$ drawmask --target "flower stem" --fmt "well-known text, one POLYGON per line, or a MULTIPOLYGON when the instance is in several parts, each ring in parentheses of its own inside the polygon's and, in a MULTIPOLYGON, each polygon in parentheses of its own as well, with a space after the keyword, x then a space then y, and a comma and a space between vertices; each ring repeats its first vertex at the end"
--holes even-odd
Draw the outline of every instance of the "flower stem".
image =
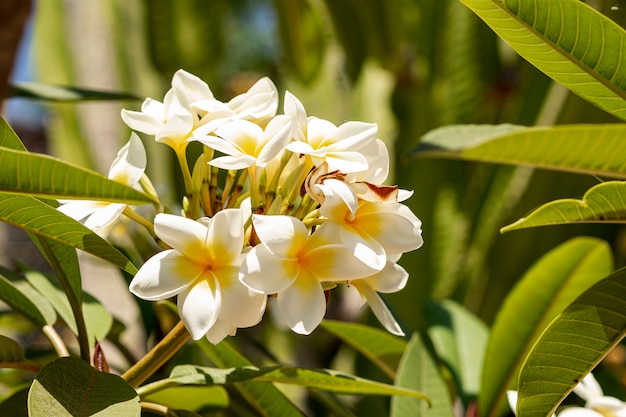
POLYGON ((51 325, 44 325, 42 328, 42 332, 52 345, 52 346, 59 357, 65 357, 70 356, 69 352, 65 344, 60 336, 56 331, 51 325))
POLYGON ((154 229, 154 224, 149 221, 135 212, 133 209, 128 206, 126 206, 123 212, 124 215, 136 222, 148 230, 152 237, 156 237, 154 229))
POLYGON ((172 357, 177 352, 182 348, 190 338, 190 335, 184 326, 181 320, 168 334, 143 357, 134 365, 121 376, 128 384, 135 388, 137 387, 147 379, 172 357))

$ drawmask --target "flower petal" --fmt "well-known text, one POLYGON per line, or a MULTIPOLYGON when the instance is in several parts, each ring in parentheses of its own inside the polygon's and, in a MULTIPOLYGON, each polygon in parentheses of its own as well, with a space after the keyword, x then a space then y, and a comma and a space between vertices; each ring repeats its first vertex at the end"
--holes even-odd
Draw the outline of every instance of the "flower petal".
POLYGON ((138 135, 133 132, 128 142, 118 153, 116 158, 111 165, 108 176, 108 178, 132 186, 136 185, 139 181, 145 170, 147 162, 146 152, 142 142, 138 135))
POLYGON ((391 333, 398 336, 404 336, 404 333, 399 325, 379 295, 363 280, 357 280, 352 282, 352 284, 363 296, 367 301, 372 311, 384 327, 391 333))
POLYGON ((207 334, 209 330, 215 323, 218 317, 222 303, 219 285, 210 273, 208 279, 201 279, 197 281, 191 286, 183 290, 178 297, 178 303, 179 313, 184 324, 194 340, 198 340, 207 334))
POLYGON ((589 401, 595 398, 603 397, 603 393, 602 389, 595 378, 591 372, 585 376, 579 384, 575 387, 573 391, 581 398, 586 401, 589 401))
POLYGON ((238 328, 250 327, 258 324, 261 320, 266 307, 267 295, 253 291, 238 280, 239 267, 231 267, 232 279, 224 280, 221 274, 223 274, 222 268, 214 273, 219 279, 222 297, 222 308, 220 312, 219 319, 225 323, 238 328))
POLYGON ((155 232, 157 236, 170 246, 180 252, 191 260, 197 263, 206 263, 205 248, 205 243, 207 232, 207 227, 196 221, 183 217, 170 214, 159 213, 155 216, 154 223, 155 232))
POLYGON ((307 120, 306 111, 300 100, 288 91, 286 91, 284 101, 284 114, 292 117, 291 133, 295 140, 300 141, 305 141, 306 136, 307 120))
POLYGON ((85 220, 84 225, 90 229, 94 230, 103 229, 112 224, 120 216, 127 205, 118 203, 110 203, 97 210, 92 214, 85 220))
POLYGON ((225 322, 218 319, 206 334, 206 338, 213 344, 216 345, 228 336, 235 336, 237 328, 225 322))
POLYGON ((56 209, 64 214, 78 221, 82 221, 96 211, 101 209, 110 203, 99 202, 84 200, 61 200, 58 202, 65 203, 60 206, 56 209))
POLYGON ((277 295, 277 305, 283 318, 289 327, 295 332, 299 334, 310 334, 319 324, 325 315, 326 307, 326 301, 323 290, 319 282, 312 275, 305 273, 301 273, 295 283, 277 295))
POLYGON ((235 157, 231 156, 223 156, 215 158, 207 163, 212 166, 227 170, 239 170, 248 168, 255 165, 256 160, 253 156, 245 155, 235 157))
POLYGON ((243 247, 244 240, 243 213, 241 209, 226 209, 220 211, 211 219, 206 236, 205 245, 213 265, 239 265, 238 259, 243 247))
POLYGON ((266 294, 274 294, 285 289, 291 285, 297 277, 300 272, 300 266, 296 260, 291 260, 273 255, 262 243, 253 248, 247 253, 239 273, 239 280, 250 289, 266 294))
POLYGON ((340 150, 345 151, 357 149, 365 146, 374 141, 378 130, 377 124, 354 121, 349 121, 339 126, 325 145, 330 146, 332 140, 332 149, 336 151, 340 150))
POLYGON ((175 250, 167 250, 158 253, 146 261, 139 270, 131 282, 129 288, 131 292, 140 298, 152 301, 166 299, 171 297, 179 293, 190 285, 202 274, 203 270, 200 266, 190 261, 175 250))
POLYGON ((140 112, 123 109, 121 111, 121 118, 131 129, 150 135, 156 135, 159 131, 164 126, 164 122, 155 118, 152 115, 140 112))
POLYGON ((257 165, 263 167, 278 155, 285 147, 290 140, 291 124, 291 119, 287 116, 281 115, 275 117, 270 121, 263 134, 264 142, 257 156, 257 165))
POLYGON ((277 215, 273 216, 265 215, 253 215, 253 224, 257 235, 271 253, 277 256, 292 259, 296 257, 298 252, 307 240, 308 232, 303 223, 299 220, 290 216, 277 215))
POLYGON ((210 100, 214 98, 213 94, 207 84, 198 77, 181 69, 174 74, 172 81, 172 87, 175 89, 177 98, 184 107, 189 108, 192 103, 202 100, 210 100))
POLYGON ((406 270, 396 263, 388 260, 383 270, 363 279, 377 292, 384 293, 393 293, 402 290, 406 285, 408 281, 409 275, 406 270))

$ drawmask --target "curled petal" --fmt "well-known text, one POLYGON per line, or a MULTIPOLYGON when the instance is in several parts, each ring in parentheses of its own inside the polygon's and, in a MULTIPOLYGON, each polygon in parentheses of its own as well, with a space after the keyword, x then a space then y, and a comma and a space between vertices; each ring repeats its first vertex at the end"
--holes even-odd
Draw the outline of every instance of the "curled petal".
POLYGON ((417 249, 422 246, 423 242, 421 231, 421 221, 413 214, 409 208, 402 204, 396 203, 365 203, 360 206, 353 226, 362 233, 366 233, 382 245, 388 254, 402 253, 417 249))
POLYGON ((364 279, 376 292, 385 293, 393 293, 402 290, 406 285, 408 281, 409 275, 407 271, 395 262, 388 261, 382 271, 378 272, 375 274, 364 279))
POLYGON ((297 261, 275 256, 262 244, 253 248, 247 253, 239 273, 239 280, 250 289, 266 294, 274 294, 287 288, 293 283, 300 273, 300 267, 297 261))
POLYGON ((142 142, 138 135, 133 132, 128 142, 118 153, 110 168, 108 177, 119 182, 132 186, 136 185, 139 181, 145 170, 147 162, 146 152, 142 142))
POLYGON ((363 280, 357 280, 352 282, 352 284, 361 294, 367 301, 374 314, 387 330, 391 333, 398 336, 404 336, 404 333, 399 325, 379 295, 363 280))
POLYGON ((218 319, 206 334, 206 338, 213 344, 216 345, 228 336, 234 336, 236 333, 237 327, 231 325, 219 319, 218 319))
POLYGON ((192 284, 196 279, 202 275, 203 271, 201 267, 190 261, 175 250, 167 250, 158 253, 146 261, 137 273, 131 282, 129 287, 131 292, 140 298, 152 301, 166 299, 174 296, 192 284))
POLYGON ((164 120, 160 120, 151 115, 146 113, 121 109, 121 118, 131 129, 150 135, 156 135, 163 126, 164 124, 164 120))
POLYGON ((202 100, 210 100, 214 98, 213 94, 207 84, 198 77, 181 69, 174 74, 172 81, 172 86, 176 92, 176 95, 178 99, 184 107, 189 108, 192 103, 202 100))
POLYGON ((292 118, 291 132, 296 141, 305 141, 307 125, 307 117, 305 109, 301 102, 292 94, 288 91, 285 92, 284 107, 284 113, 292 118))
POLYGON ((291 142, 286 145, 286 149, 296 154, 311 155, 319 158, 323 158, 326 154, 326 148, 318 149, 314 149, 312 146, 305 142, 301 142, 295 141, 296 142, 291 142))
POLYGON ((58 202, 65 203, 60 206, 56 209, 77 221, 82 221, 95 212, 105 207, 108 203, 99 202, 83 200, 61 200, 58 202))
POLYGON ((358 201, 357 196, 350 186, 346 183, 340 180, 334 179, 327 179, 322 184, 318 184, 317 188, 323 192, 325 199, 320 208, 321 214, 333 221, 342 222, 346 220, 353 220, 358 207, 358 201))
POLYGON ((257 165, 262 167, 269 163, 273 159, 285 148, 286 144, 290 141, 291 121, 289 117, 282 115, 273 118, 269 123, 263 135, 264 138, 262 147, 257 155, 257 165))
POLYGON ((277 295, 277 303, 281 316, 289 327, 295 332, 299 334, 310 334, 319 324, 325 315, 326 307, 326 301, 323 290, 319 282, 310 274, 302 273, 294 284, 277 295))
POLYGON ((85 220, 84 225, 90 229, 95 230, 103 229, 107 227, 113 223, 122 213, 125 208, 126 208, 126 204, 110 203, 97 210, 92 214, 85 220))
POLYGON ((198 340, 207 334, 209 330, 215 323, 218 317, 222 303, 220 287, 216 280, 209 276, 208 279, 200 279, 191 286, 183 290, 178 297, 178 305, 179 313, 184 324, 194 340, 198 340))
POLYGON ((333 150, 353 150, 365 146, 374 141, 378 130, 378 124, 352 121, 341 124, 333 134, 333 150))
POLYGON ((205 248, 205 243, 207 232, 207 227, 199 222, 179 216, 168 214, 160 213, 155 216, 154 225, 156 235, 170 246, 180 252, 191 260, 198 263, 206 263, 205 248))

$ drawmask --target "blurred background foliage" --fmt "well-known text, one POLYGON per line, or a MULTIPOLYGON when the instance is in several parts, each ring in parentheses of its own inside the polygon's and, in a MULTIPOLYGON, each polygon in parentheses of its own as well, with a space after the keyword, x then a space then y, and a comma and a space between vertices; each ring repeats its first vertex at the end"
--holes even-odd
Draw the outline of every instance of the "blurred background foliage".
MULTIPOLYGON (((438 126, 462 123, 513 123, 527 125, 612 122, 611 116, 564 90, 516 55, 492 33, 487 26, 456 0, 109 0, 101 3, 76 0, 42 0, 33 2, 26 45, 29 65, 14 72, 14 80, 25 76, 41 82, 131 93, 139 98, 149 96, 161 100, 173 73, 180 67, 204 79, 221 101, 246 90, 256 79, 268 75, 282 92, 288 89, 301 99, 308 113, 339 124, 350 119, 379 123, 379 135, 389 146, 394 158, 391 182, 416 192, 407 203, 422 221, 425 244, 419 251, 406 254, 400 262, 412 275, 405 290, 385 298, 407 333, 429 327, 428 300, 454 299, 490 326, 505 295, 535 260, 559 243, 578 235, 598 236, 613 244, 617 266, 623 265, 626 242, 621 227, 573 225, 523 230, 500 235, 499 229, 541 204, 557 198, 578 197, 601 179, 578 175, 476 163, 411 158, 410 153, 423 134, 438 126)), ((10 99, 5 110, 10 122, 33 151, 43 142, 49 153, 104 172, 130 133, 118 117, 121 107, 136 109, 141 101, 43 104, 10 99)), ((308 338, 262 334, 258 331, 245 332, 285 362, 327 367, 338 360, 336 341, 320 330, 308 338), (285 344, 301 346, 288 358, 285 344)), ((181 196, 175 163, 169 150, 147 141, 149 156, 148 173, 168 204, 174 208, 181 196)), ((619 23, 624 23, 626 11, 612 2, 594 2, 595 6, 619 23)), ((375 415, 386 399, 366 398, 358 415, 375 415)), ((334 317, 353 314, 333 299, 329 315, 334 317)), ((358 374, 368 376, 368 369, 360 369, 358 374)))

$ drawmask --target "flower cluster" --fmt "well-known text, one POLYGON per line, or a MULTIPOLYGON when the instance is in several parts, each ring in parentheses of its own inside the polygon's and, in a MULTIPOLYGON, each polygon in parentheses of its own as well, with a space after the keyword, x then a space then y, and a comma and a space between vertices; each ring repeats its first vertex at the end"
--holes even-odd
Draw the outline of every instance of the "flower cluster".
POLYGON ((277 89, 268 78, 261 79, 246 92, 227 102, 217 101, 206 82, 180 69, 162 102, 147 98, 139 111, 122 110, 122 118, 129 127, 171 147, 178 157, 185 182, 186 194, 181 215, 158 213, 154 219, 154 235, 169 248, 147 260, 130 284, 130 292, 145 300, 160 300, 176 296, 181 319, 195 340, 206 335, 214 344, 241 328, 256 325, 264 314, 268 296, 275 297, 273 306, 284 323, 298 334, 310 334, 325 316, 327 292, 341 284, 357 290, 384 326, 393 334, 402 335, 402 330, 378 294, 400 291, 406 284, 409 274, 396 263, 403 253, 417 249, 422 245, 421 222, 402 201, 411 196, 411 192, 383 184, 388 174, 389 157, 385 144, 377 138, 377 124, 350 121, 337 126, 331 122, 307 115, 302 103, 289 92, 285 93, 283 114, 278 114, 279 98, 277 89), (190 170, 185 149, 191 141, 200 142, 205 150, 190 170))
MULTIPOLYGON (((592 373, 588 373, 583 380, 574 388, 574 392, 585 401, 584 407, 568 407, 559 412, 558 417, 622 417, 626 416, 626 403, 614 397, 605 396, 602 389, 595 378, 592 373)), ((512 410, 515 411, 517 402, 517 391, 508 391, 507 394, 509 404, 512 410)))

